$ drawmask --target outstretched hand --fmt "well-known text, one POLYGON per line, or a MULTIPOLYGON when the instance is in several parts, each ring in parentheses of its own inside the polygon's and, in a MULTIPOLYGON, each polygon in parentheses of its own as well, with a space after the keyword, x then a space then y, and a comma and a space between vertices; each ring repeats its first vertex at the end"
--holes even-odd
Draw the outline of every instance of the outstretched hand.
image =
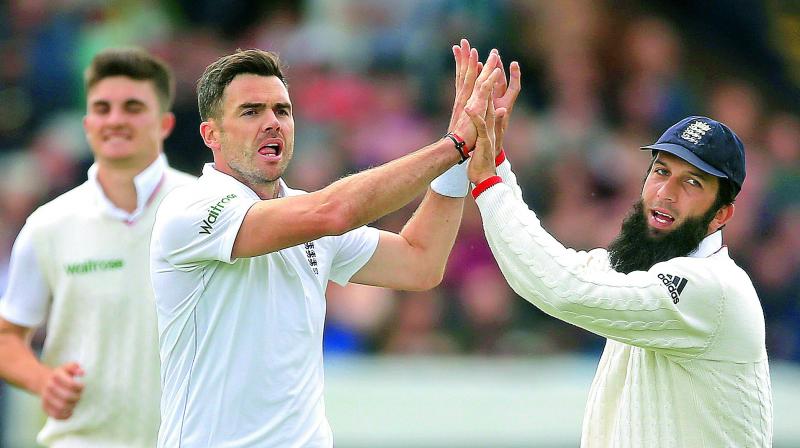
MULTIPOLYGON (((477 60, 478 56, 477 50, 470 48, 467 39, 462 39, 460 46, 454 46, 453 51, 456 62, 456 97, 448 131, 457 133, 465 141, 468 148, 473 148, 477 137, 477 131, 469 116, 463 113, 464 109, 477 101, 476 96, 481 85, 493 74, 499 63, 499 56, 497 50, 492 50, 487 58, 486 62, 482 64, 477 60)), ((493 78, 493 82, 499 82, 500 71, 497 78, 493 78)))
POLYGON ((492 93, 496 84, 503 75, 501 68, 496 68, 479 86, 478 91, 471 98, 465 110, 476 130, 477 135, 475 148, 472 154, 467 171, 469 180, 475 185, 496 174, 495 159, 496 131, 497 123, 505 119, 508 110, 503 107, 495 109, 492 93))

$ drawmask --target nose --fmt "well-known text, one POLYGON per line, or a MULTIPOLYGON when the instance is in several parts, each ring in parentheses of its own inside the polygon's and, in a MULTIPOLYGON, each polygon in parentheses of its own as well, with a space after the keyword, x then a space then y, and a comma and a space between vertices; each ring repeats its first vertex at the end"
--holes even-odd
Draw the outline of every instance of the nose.
POLYGON ((673 177, 671 177, 660 185, 657 191, 657 195, 658 199, 669 202, 675 202, 677 198, 677 189, 679 188, 678 181, 673 177))
POLYGON ((107 123, 113 126, 122 124, 126 119, 126 115, 124 111, 120 108, 112 107, 109 111, 107 115, 107 123))
POLYGON ((265 118, 264 122, 262 126, 262 131, 267 132, 276 132, 280 130, 280 123, 274 111, 270 110, 264 114, 265 118))

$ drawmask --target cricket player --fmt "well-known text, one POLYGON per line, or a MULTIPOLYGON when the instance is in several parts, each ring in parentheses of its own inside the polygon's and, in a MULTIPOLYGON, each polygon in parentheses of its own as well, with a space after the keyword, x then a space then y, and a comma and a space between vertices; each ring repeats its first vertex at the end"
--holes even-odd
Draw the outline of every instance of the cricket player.
POLYGON ((87 111, 83 122, 86 136, 95 158, 86 182, 37 209, 22 228, 12 249, 8 287, 0 303, 0 378, 41 397, 42 405, 49 418, 37 438, 39 443, 53 447, 154 447, 159 423, 160 385, 156 314, 148 267, 149 240, 157 207, 168 191, 194 178, 169 167, 163 153, 163 143, 176 122, 170 110, 173 99, 173 77, 167 65, 142 50, 106 50, 95 57, 85 72, 87 111), (48 331, 40 361, 28 344, 34 328, 46 322, 48 331))
POLYGON ((407 204, 448 168, 465 159, 477 136, 475 127, 462 110, 468 100, 484 106, 500 76, 499 56, 493 51, 479 71, 477 52, 465 41, 453 49, 457 64, 457 95, 449 134, 431 145, 382 166, 342 179, 319 191, 308 193, 289 187, 281 178, 295 151, 293 108, 279 59, 273 53, 257 50, 239 51, 211 63, 197 84, 202 136, 214 157, 197 182, 173 191, 159 209, 152 238, 151 265, 159 321, 163 389, 159 447, 332 447, 334 439, 324 411, 322 349, 326 286, 329 280, 412 290, 430 289, 439 283, 460 222, 467 183, 463 164, 434 182, 413 217, 398 235, 363 226, 407 204))
POLYGON ((607 338, 585 409, 581 446, 626 448, 657 447, 772 447, 773 422, 772 401, 762 308, 749 276, 731 259, 723 243, 722 228, 734 217, 734 200, 745 179, 744 145, 729 127, 710 118, 697 116, 685 118, 668 129, 656 143, 642 148, 653 153, 640 198, 624 222, 620 234, 608 248, 582 252, 566 248, 541 227, 535 213, 527 208, 507 159, 497 166, 490 105, 485 112, 468 109, 480 133, 468 173, 490 247, 506 279, 517 293, 548 314, 607 338))

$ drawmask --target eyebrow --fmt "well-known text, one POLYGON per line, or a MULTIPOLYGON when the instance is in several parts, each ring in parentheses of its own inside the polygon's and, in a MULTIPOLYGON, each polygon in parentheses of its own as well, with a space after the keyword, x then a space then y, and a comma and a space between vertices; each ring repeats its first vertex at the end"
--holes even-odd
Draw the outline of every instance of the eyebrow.
MULTIPOLYGON (((141 105, 146 106, 145 102, 135 98, 131 98, 124 101, 124 106, 137 105, 141 105)), ((91 106, 100 105, 110 105, 112 101, 105 99, 98 99, 91 102, 91 106)))
MULTIPOLYGON (((238 106, 238 110, 248 109, 252 108, 253 109, 263 109, 267 107, 266 103, 254 102, 246 102, 248 103, 243 103, 238 106)), ((278 102, 273 105, 274 108, 287 109, 291 110, 291 104, 286 102, 278 102)))

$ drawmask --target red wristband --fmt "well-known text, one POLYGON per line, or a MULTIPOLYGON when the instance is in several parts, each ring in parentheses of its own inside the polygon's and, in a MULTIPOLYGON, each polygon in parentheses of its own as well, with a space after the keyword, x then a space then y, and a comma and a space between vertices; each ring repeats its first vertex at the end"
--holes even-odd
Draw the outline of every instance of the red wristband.
POLYGON ((453 141, 455 148, 458 152, 461 158, 461 160, 457 163, 461 164, 469 158, 469 152, 466 148, 466 144, 464 140, 459 135, 454 132, 450 132, 445 135, 445 137, 453 141))
POLYGON ((476 200, 478 196, 491 187, 499 183, 502 183, 502 178, 496 175, 486 179, 481 182, 472 190, 472 195, 476 200))
POLYGON ((506 155, 504 149, 501 149, 500 153, 496 156, 495 161, 495 165, 496 167, 503 163, 506 159, 506 155))

